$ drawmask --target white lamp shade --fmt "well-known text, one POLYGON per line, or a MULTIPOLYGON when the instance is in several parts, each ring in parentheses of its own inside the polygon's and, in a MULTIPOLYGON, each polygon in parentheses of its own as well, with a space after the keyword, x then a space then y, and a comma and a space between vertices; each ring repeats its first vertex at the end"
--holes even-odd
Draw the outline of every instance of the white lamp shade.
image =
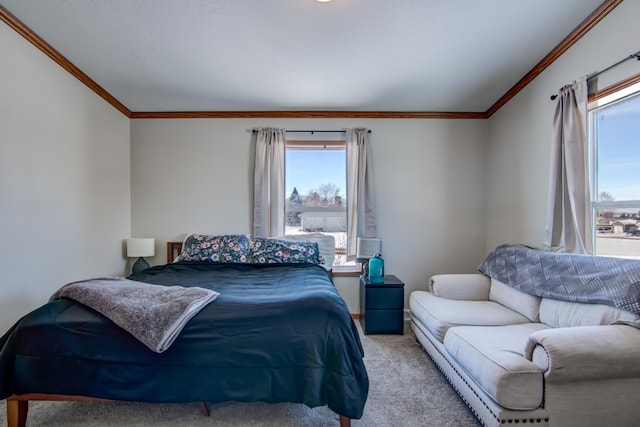
POLYGON ((127 240, 127 257, 140 257, 155 256, 155 238, 132 238, 127 240))
POLYGON ((382 241, 380 238, 363 238, 357 237, 356 254, 356 259, 368 259, 373 258, 377 254, 381 253, 382 241))

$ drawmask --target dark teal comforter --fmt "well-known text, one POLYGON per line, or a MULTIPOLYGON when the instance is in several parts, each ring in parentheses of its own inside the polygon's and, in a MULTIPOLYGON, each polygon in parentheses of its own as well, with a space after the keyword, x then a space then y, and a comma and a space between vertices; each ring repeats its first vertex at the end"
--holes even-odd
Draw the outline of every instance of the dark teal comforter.
POLYGON ((299 402, 311 407, 326 405, 335 412, 350 418, 361 418, 368 391, 368 379, 363 360, 363 351, 356 327, 344 302, 335 289, 327 272, 317 265, 284 265, 268 266, 233 264, 178 263, 152 268, 129 279, 164 285, 197 286, 217 290, 221 295, 190 320, 172 346, 164 353, 155 353, 100 314, 78 303, 65 299, 50 302, 23 317, 0 341, 0 399, 14 394, 41 393, 87 396, 118 400, 153 402, 213 402, 230 401, 299 402))

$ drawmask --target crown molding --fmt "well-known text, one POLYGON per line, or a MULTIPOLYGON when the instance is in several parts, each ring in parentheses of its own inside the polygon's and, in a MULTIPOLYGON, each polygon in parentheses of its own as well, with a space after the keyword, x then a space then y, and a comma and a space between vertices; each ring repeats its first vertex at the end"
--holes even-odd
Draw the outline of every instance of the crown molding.
POLYGON ((131 111, 103 88, 61 54, 5 8, 0 4, 0 19, 22 36, 55 62, 88 87, 99 96, 106 100, 110 104, 126 116, 130 117, 131 111))
POLYGON ((485 112, 453 112, 349 111, 199 111, 133 112, 104 89, 2 6, 0 4, 0 19, 66 70, 127 117, 138 119, 193 118, 359 118, 400 119, 488 119, 532 81, 622 2, 624 0, 605 0, 577 27, 559 44, 485 112))
POLYGON ((616 7, 621 4, 623 0, 605 0, 580 24, 561 42, 546 56, 537 64, 519 81, 485 112, 489 118, 530 83, 564 53, 596 25, 616 7))
POLYGON ((135 119, 163 119, 206 118, 360 118, 395 119, 487 119, 486 113, 480 112, 438 112, 384 111, 318 111, 313 110, 309 111, 185 111, 163 112, 132 112, 130 118, 135 119))

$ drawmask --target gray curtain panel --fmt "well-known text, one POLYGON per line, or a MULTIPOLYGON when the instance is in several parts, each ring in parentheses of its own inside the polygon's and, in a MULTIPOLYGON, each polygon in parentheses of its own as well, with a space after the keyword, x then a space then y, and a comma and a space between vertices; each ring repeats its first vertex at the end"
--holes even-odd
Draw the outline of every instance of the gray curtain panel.
POLYGON ((348 259, 354 259, 356 254, 356 247, 357 237, 377 237, 376 210, 376 205, 372 166, 369 149, 369 129, 355 128, 346 130, 347 183, 347 225, 348 229, 347 252, 348 259))
POLYGON ((285 175, 285 152, 286 130, 278 128, 262 128, 257 131, 254 176, 253 227, 253 234, 258 237, 266 237, 284 235, 285 202, 285 187, 284 183, 285 175))
POLYGON ((593 252, 592 230, 593 224, 590 195, 590 183, 588 165, 587 100, 587 81, 585 76, 577 81, 562 88, 558 97, 553 123, 551 151, 551 162, 546 232, 544 246, 548 250, 572 253, 589 254, 593 252))

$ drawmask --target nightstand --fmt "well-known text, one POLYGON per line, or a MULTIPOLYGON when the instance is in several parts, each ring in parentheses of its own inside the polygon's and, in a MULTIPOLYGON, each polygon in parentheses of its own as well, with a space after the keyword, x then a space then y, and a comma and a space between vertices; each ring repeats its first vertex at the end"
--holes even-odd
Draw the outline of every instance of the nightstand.
POLYGON ((360 309, 359 318, 364 334, 403 334, 403 330, 404 324, 403 319, 404 315, 403 311, 404 305, 404 283, 395 276, 391 275, 384 275, 384 283, 372 284, 366 276, 360 276, 360 309))

